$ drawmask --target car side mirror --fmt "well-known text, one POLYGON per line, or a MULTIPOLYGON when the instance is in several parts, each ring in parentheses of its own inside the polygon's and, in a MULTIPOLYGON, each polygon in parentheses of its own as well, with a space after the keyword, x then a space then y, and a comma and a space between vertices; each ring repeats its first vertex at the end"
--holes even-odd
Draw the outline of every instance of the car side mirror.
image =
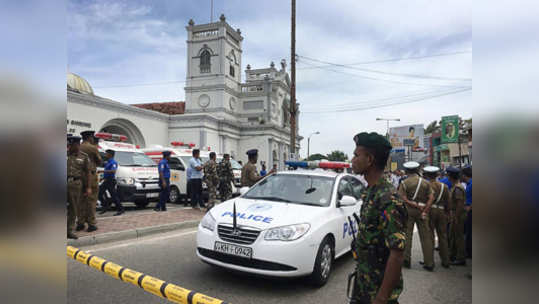
POLYGON ((343 207, 352 206, 356 205, 357 201, 354 197, 346 195, 344 195, 339 201, 339 207, 343 207))
POLYGON ((250 188, 248 187, 244 187, 240 188, 240 195, 245 195, 243 194, 247 193, 250 188))

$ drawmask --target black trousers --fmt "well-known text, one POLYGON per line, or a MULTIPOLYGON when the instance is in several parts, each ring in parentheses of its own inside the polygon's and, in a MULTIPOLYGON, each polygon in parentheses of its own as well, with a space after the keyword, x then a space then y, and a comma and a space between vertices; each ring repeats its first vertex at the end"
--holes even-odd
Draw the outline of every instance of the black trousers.
POLYGON ((191 187, 191 204, 193 208, 197 207, 198 204, 200 207, 205 207, 204 203, 202 199, 202 179, 190 179, 191 187))
POLYGON ((107 197, 106 195, 106 191, 108 191, 111 196, 110 200, 115 204, 117 211, 123 211, 123 207, 118 197, 118 195, 116 189, 116 180, 114 179, 105 179, 103 183, 101 185, 100 184, 98 197, 101 202, 103 206, 103 210, 107 210, 109 209, 111 205, 110 201, 107 197))
POLYGON ((467 257, 470 258, 472 257, 472 210, 470 210, 467 215, 467 217, 465 225, 466 241, 466 245, 467 257))

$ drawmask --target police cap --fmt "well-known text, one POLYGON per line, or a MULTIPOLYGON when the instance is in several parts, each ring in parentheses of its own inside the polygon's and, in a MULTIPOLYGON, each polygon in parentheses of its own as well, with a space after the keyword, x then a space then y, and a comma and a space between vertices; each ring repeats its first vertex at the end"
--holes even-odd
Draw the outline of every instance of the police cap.
POLYGON ((86 139, 90 137, 93 137, 95 133, 95 131, 91 130, 87 130, 80 133, 80 134, 84 140, 85 139, 86 139))
POLYGON ((418 168, 419 168, 420 164, 418 162, 412 161, 410 161, 403 164, 403 165, 405 169, 410 170, 414 170, 418 168))
POLYGON ((447 173, 457 174, 460 173, 460 169, 455 167, 450 166, 450 168, 449 166, 446 170, 447 173))
POLYGON ((67 141, 69 144, 80 143, 81 137, 77 136, 72 136, 74 135, 67 137, 67 141))
POLYGON ((362 132, 355 135, 353 139, 357 146, 361 146, 375 149, 380 151, 387 152, 392 149, 392 147, 388 140, 383 136, 375 132, 368 133, 366 132, 362 132))
POLYGON ((110 149, 107 149, 105 152, 114 156, 115 155, 115 151, 110 149))
POLYGON ((245 153, 249 156, 257 155, 258 154, 258 150, 256 149, 252 149, 250 150, 249 150, 245 153))
POLYGON ((425 173, 432 174, 438 173, 440 169, 438 167, 434 166, 427 166, 423 168, 423 170, 425 173))
POLYGON ((162 155, 165 157, 170 156, 171 155, 171 151, 162 151, 162 155))

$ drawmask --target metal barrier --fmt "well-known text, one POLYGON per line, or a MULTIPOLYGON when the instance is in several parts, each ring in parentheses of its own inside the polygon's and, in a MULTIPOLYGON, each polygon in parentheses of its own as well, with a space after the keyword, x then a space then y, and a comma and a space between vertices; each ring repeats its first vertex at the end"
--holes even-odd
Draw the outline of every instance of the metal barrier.
POLYGON ((184 304, 229 304, 229 303, 181 287, 164 281, 159 279, 116 264, 99 257, 93 255, 71 246, 67 246, 67 256, 75 260, 107 274, 122 281, 130 283, 139 287, 150 293, 168 300, 175 303, 184 304))

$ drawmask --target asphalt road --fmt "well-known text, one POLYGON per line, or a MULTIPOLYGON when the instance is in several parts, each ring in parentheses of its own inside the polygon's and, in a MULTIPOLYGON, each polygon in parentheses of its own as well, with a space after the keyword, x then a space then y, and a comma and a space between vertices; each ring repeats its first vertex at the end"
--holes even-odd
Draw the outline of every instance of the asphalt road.
MULTIPOLYGON (((195 253, 195 230, 184 230, 140 239, 81 248, 95 255, 188 289, 194 290, 231 303, 293 303, 297 304, 308 303, 348 303, 345 296, 347 275, 353 268, 353 261, 350 254, 337 260, 330 281, 320 289, 313 288, 303 279, 270 279, 235 273, 213 267, 199 261, 195 253)), ((449 269, 438 267, 434 273, 424 271, 418 263, 421 258, 420 247, 415 236, 414 243, 412 269, 403 269, 405 288, 400 298, 400 303, 410 303, 419 304, 450 303, 461 304, 472 303, 472 281, 465 276, 471 272, 471 259, 466 267, 453 267, 449 269)), ((148 293, 133 285, 112 278, 101 272, 68 258, 68 289, 67 293, 68 303, 90 304, 91 303, 168 303, 167 301, 148 293)))

